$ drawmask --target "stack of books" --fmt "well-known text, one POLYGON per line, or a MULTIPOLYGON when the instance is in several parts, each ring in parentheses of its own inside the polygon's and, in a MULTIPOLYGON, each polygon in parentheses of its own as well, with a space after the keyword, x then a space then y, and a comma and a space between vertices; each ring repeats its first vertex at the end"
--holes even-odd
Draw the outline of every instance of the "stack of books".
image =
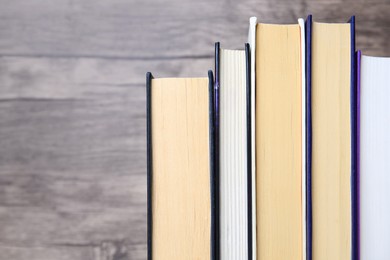
POLYGON ((310 15, 306 20, 298 19, 298 23, 286 25, 258 23, 257 18, 250 18, 248 43, 240 50, 223 49, 220 43, 215 43, 215 70, 203 78, 154 78, 150 72, 146 77, 147 100, 148 242, 148 259, 269 260, 301 260, 390 259, 390 58, 362 56, 360 51, 355 51, 355 17, 344 23, 315 23, 310 15))

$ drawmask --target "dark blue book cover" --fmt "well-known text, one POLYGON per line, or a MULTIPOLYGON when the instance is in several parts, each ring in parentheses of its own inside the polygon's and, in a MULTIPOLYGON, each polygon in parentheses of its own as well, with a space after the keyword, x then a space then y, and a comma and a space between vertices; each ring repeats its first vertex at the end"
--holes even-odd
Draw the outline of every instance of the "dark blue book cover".
MULTIPOLYGON (((358 245, 358 188, 357 184, 358 168, 358 126, 357 121, 358 117, 357 96, 357 75, 355 47, 355 17, 353 16, 349 19, 351 35, 351 45, 350 50, 351 62, 350 96, 351 104, 350 103, 351 112, 351 174, 350 178, 351 182, 351 222, 352 226, 351 243, 351 256, 352 260, 357 260, 359 250, 358 245)), ((305 25, 306 39, 306 122, 306 204, 306 220, 307 224, 306 231, 306 236, 307 240, 306 245, 306 250, 307 260, 312 260, 312 241, 313 237, 312 230, 312 188, 311 183, 312 171, 312 112, 311 93, 312 88, 311 84, 312 76, 312 70, 311 66, 312 56, 312 15, 308 15, 305 25)))

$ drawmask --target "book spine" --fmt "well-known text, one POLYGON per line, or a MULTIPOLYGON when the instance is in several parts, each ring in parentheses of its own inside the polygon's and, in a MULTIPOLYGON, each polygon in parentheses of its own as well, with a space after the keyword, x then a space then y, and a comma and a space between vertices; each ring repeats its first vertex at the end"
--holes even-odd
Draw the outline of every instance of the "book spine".
POLYGON ((306 250, 306 260, 312 260, 312 206, 311 183, 311 169, 312 147, 312 133, 311 100, 311 65, 312 25, 312 14, 307 17, 305 28, 306 44, 306 105, 306 119, 305 117, 306 125, 306 186, 306 250))
MULTIPOLYGON (((250 76, 251 98, 251 142, 255 144, 255 137, 256 139, 255 130, 256 125, 255 122, 255 112, 256 78, 255 68, 256 64, 256 35, 257 17, 251 17, 249 21, 249 29, 248 40, 250 52, 250 76)), ((256 225, 257 227, 256 218, 256 156, 256 150, 254 144, 251 148, 252 166, 251 164, 252 178, 251 182, 252 200, 252 204, 251 208, 252 212, 252 260, 257 260, 257 242, 256 225)))
POLYGON ((216 184, 215 167, 216 167, 215 152, 216 147, 215 144, 215 133, 214 116, 215 112, 214 105, 214 84, 213 73, 210 69, 208 72, 209 86, 209 135, 210 157, 210 177, 211 211, 210 246, 210 260, 216 260, 217 250, 216 244, 217 238, 216 232, 217 220, 218 216, 216 214, 216 188, 217 182, 216 184))
POLYGON ((252 121, 251 114, 251 64, 250 47, 248 43, 246 43, 245 46, 246 70, 246 123, 247 145, 247 204, 248 210, 247 214, 248 226, 248 260, 252 260, 253 254, 252 235, 253 237, 252 230, 252 147, 251 128, 252 130, 251 121, 252 121))
POLYGON ((151 87, 151 82, 153 78, 152 74, 149 71, 146 75, 146 86, 147 108, 146 106, 147 114, 147 259, 152 260, 152 235, 153 227, 152 196, 152 175, 153 177, 152 171, 153 167, 152 162, 152 126, 151 103, 152 94, 151 87))
POLYGON ((352 16, 349 21, 351 28, 350 27, 351 33, 351 85, 350 95, 351 103, 351 219, 352 226, 351 243, 351 260, 358 260, 358 225, 357 218, 358 214, 357 193, 357 184, 356 180, 357 176, 357 166, 358 162, 357 159, 357 85, 356 83, 357 79, 357 75, 355 43, 355 18, 356 17, 352 16))
POLYGON ((220 213, 219 211, 220 205, 219 175, 220 171, 219 148, 220 147, 219 142, 219 106, 219 98, 220 76, 220 44, 218 41, 215 45, 215 71, 214 94, 214 123, 213 121, 214 127, 214 138, 215 156, 214 154, 215 162, 215 170, 214 174, 215 178, 215 220, 214 224, 215 226, 214 230, 215 234, 215 245, 214 243, 215 251, 215 260, 219 260, 220 256, 220 226, 219 219, 220 213))

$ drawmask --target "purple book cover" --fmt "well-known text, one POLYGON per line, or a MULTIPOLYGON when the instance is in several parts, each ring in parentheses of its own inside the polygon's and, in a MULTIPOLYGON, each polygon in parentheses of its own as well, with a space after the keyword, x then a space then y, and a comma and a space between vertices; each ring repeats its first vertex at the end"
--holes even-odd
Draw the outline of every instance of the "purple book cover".
POLYGON ((358 126, 357 118, 358 120, 357 91, 357 80, 358 76, 357 69, 357 59, 355 45, 355 18, 356 17, 352 16, 349 21, 351 28, 351 84, 350 89, 351 105, 351 178, 351 204, 352 240, 352 255, 351 260, 359 260, 358 254, 359 250, 358 237, 358 233, 359 229, 358 224, 358 187, 357 183, 358 179, 358 126))

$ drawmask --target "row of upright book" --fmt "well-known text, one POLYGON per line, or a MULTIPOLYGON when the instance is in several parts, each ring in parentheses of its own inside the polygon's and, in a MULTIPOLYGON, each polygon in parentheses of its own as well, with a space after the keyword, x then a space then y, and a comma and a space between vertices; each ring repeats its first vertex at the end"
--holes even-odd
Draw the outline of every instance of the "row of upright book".
POLYGON ((346 260, 390 260, 390 58, 364 56, 355 49, 355 17, 344 23, 321 23, 312 21, 312 15, 305 20, 298 18, 298 23, 286 25, 258 23, 257 18, 250 18, 248 43, 240 50, 223 49, 220 43, 215 43, 215 69, 204 78, 155 78, 148 72, 146 79, 147 94, 148 248, 148 259, 275 260, 346 260))

